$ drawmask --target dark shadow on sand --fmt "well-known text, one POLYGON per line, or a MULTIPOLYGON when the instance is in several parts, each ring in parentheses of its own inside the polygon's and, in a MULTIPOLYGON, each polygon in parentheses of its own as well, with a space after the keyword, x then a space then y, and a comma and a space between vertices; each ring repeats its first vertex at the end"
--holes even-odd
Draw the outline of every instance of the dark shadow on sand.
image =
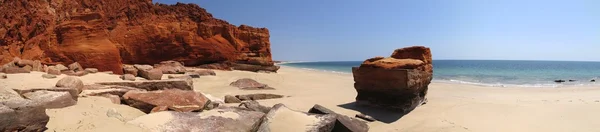
POLYGON ((355 102, 351 102, 351 103, 342 104, 338 105, 340 107, 357 111, 363 114, 368 115, 374 118, 379 121, 386 123, 392 123, 398 120, 403 117, 405 113, 394 111, 389 110, 380 108, 367 106, 359 105, 355 102))

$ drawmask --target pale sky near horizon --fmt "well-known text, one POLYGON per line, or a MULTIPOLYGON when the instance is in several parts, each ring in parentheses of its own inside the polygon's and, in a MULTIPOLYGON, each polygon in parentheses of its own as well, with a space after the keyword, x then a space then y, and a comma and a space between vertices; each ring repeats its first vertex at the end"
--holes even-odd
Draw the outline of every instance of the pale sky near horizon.
POLYGON ((359 61, 376 56, 389 56, 394 49, 414 45, 423 45, 432 48, 433 59, 521 60, 562 60, 585 61, 600 61, 600 0, 437 0, 375 0, 371 1, 359 0, 154 0, 154 2, 173 4, 177 2, 198 4, 216 17, 237 25, 244 24, 257 27, 267 27, 270 31, 272 52, 274 60, 305 61, 359 61))

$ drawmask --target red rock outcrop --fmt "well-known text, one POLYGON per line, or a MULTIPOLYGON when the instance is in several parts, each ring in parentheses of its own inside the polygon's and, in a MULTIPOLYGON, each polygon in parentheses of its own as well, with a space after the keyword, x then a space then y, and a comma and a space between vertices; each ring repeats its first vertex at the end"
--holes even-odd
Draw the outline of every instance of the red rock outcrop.
POLYGON ((195 66, 203 64, 227 62, 272 66, 269 37, 269 31, 265 28, 256 28, 244 25, 235 26, 225 21, 214 18, 204 9, 194 4, 183 4, 179 3, 174 5, 156 4, 149 0, 71 0, 49 1, 35 0, 31 1, 1 0, 0 8, 0 64, 8 63, 15 57, 31 60, 40 60, 45 64, 54 64, 58 63, 67 64, 78 62, 84 67, 97 68, 101 71, 112 71, 118 74, 123 73, 121 64, 156 64, 162 61, 171 60, 182 62, 187 66, 195 66))
POLYGON ((418 106, 426 101, 426 96, 429 84, 432 80, 433 72, 430 49, 426 47, 418 46, 414 46, 395 50, 390 58, 378 57, 368 59, 361 64, 360 67, 353 67, 353 74, 355 83, 354 86, 358 93, 356 100, 358 104, 362 104, 387 108, 404 113, 408 113, 418 106))

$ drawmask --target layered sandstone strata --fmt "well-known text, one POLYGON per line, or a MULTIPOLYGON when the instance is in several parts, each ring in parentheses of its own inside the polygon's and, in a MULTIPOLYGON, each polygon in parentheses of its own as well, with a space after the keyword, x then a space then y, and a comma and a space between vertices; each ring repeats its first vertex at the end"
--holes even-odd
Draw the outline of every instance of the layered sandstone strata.
POLYGON ((360 67, 353 67, 353 72, 355 83, 355 88, 359 94, 356 96, 357 103, 362 104, 383 107, 406 113, 411 111, 419 105, 425 102, 425 96, 427 93, 428 86, 432 79, 433 71, 430 49, 426 47, 418 46, 396 49, 390 58, 378 57, 368 59, 362 63, 360 67))

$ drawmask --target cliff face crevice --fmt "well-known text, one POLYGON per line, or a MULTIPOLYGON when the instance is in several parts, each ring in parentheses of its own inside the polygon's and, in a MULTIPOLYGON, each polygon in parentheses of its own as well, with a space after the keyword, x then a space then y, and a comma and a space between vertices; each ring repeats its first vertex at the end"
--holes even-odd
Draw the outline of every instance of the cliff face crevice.
POLYGON ((180 61, 189 66, 221 62, 254 63, 252 61, 260 60, 262 64, 272 64, 268 28, 256 28, 244 25, 235 26, 225 21, 215 18, 204 9, 194 4, 183 4, 179 3, 174 5, 155 4, 150 0, 35 0, 29 1, 21 0, 4 1, 0 7, 0 64, 8 63, 15 57, 33 60, 40 60, 44 63, 58 63, 69 64, 73 62, 78 62, 84 67, 95 67, 102 71, 109 70, 120 74, 122 63, 133 64, 154 64, 167 60, 180 61))

